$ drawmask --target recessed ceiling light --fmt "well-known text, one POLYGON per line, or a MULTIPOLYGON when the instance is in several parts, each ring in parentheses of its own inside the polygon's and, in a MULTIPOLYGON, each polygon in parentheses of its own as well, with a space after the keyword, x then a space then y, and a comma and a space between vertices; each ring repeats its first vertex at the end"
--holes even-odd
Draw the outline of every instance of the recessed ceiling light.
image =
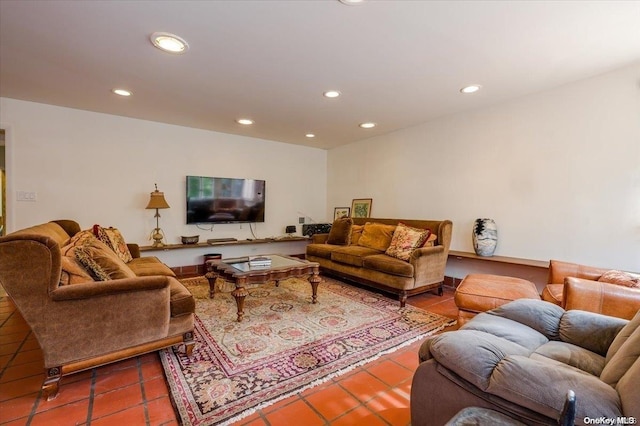
POLYGON ((341 94, 339 91, 335 90, 330 90, 325 92, 324 91, 323 95, 328 98, 336 98, 340 96, 341 94))
POLYGON ((363 0, 338 0, 342 3, 346 5, 358 5, 363 3, 365 1, 363 0))
POLYGON ((255 122, 253 120, 244 118, 240 118, 242 119, 237 119, 236 122, 242 125, 251 125, 255 122))
POLYGON ((376 125, 376 123, 370 122, 360 123, 359 127, 366 129, 374 128, 376 125))
POLYGON ((310 138, 314 138, 315 136, 315 134, 311 133, 307 133, 305 136, 305 137, 310 138))
POLYGON ((459 92, 467 94, 474 93, 480 90, 482 86, 481 85, 473 84, 475 85, 470 85, 462 88, 459 92))
POLYGON ((118 95, 120 96, 127 97, 132 95, 132 92, 129 91, 125 89, 121 89, 117 88, 112 90, 113 93, 118 95))
POLYGON ((170 53, 179 54, 185 53, 189 49, 189 45, 185 40, 180 37, 176 35, 164 32, 154 32, 150 37, 152 44, 156 47, 162 50, 170 53))

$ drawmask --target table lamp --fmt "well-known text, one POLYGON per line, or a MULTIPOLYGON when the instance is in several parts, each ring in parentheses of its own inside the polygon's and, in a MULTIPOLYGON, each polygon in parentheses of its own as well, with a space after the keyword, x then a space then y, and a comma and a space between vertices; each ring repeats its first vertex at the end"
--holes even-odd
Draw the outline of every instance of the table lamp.
POLYGON ((155 217, 156 219, 156 228, 151 232, 151 237, 155 242, 151 245, 154 247, 160 247, 164 246, 163 240, 164 236, 163 232, 159 226, 159 217, 160 219, 159 209, 166 209, 170 207, 164 197, 164 193, 157 190, 157 184, 155 184, 155 191, 150 193, 150 199, 146 209, 156 209, 155 217))

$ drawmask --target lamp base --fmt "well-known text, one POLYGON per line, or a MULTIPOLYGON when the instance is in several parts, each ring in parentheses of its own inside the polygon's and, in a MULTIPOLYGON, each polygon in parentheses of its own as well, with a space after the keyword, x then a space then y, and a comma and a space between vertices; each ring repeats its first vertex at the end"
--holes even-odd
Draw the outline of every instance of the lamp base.
POLYGON ((166 244, 163 243, 164 234, 160 228, 155 228, 152 232, 151 238, 154 240, 152 247, 162 247, 166 244))

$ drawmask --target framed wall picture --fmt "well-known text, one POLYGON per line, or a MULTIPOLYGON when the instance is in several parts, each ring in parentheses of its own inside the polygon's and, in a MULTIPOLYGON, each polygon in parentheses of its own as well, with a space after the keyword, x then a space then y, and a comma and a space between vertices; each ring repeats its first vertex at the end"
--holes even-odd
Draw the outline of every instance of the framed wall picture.
POLYGON ((349 217, 351 208, 347 207, 335 207, 334 210, 334 221, 341 218, 348 217, 349 217))
POLYGON ((353 199, 351 207, 352 217, 357 218, 366 218, 370 217, 371 213, 372 199, 368 198, 369 199, 353 199))

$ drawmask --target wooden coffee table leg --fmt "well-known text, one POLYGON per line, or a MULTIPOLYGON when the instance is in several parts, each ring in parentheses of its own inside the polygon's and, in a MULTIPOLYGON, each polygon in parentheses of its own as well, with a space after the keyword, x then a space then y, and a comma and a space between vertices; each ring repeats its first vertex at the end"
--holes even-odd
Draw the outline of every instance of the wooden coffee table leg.
POLYGON ((245 297, 249 294, 245 287, 245 280, 240 279, 235 283, 236 287, 234 291, 233 289, 232 294, 236 300, 237 308, 238 312, 237 313, 237 321, 240 322, 243 320, 244 314, 244 303, 245 297))
POLYGON ((317 303, 317 292, 318 286, 321 281, 321 279, 318 273, 314 273, 309 277, 309 281, 312 287, 312 303, 315 304, 317 303))
POLYGON ((210 298, 214 298, 215 289, 215 285, 218 275, 217 273, 213 271, 211 266, 209 266, 209 270, 205 275, 205 276, 209 283, 209 296, 210 298))

